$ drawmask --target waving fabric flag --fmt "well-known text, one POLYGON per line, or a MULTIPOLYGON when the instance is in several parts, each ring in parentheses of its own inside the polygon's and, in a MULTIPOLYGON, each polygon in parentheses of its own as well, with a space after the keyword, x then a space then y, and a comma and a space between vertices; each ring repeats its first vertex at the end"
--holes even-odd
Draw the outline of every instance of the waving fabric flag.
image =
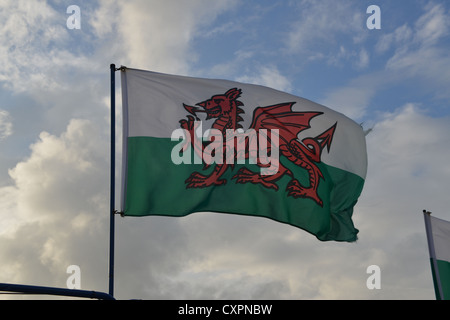
POLYGON ((176 76, 134 69, 122 68, 123 127, 123 164, 122 211, 125 216, 143 216, 152 215, 183 216, 196 212, 221 212, 265 217, 304 229, 321 240, 356 241, 358 232, 352 221, 353 209, 362 190, 367 168, 365 137, 361 126, 341 114, 326 107, 296 96, 266 87, 229 81, 176 76))
POLYGON ((440 219, 431 216, 429 212, 424 211, 425 222, 430 258, 434 287, 437 300, 450 300, 450 222, 440 219))

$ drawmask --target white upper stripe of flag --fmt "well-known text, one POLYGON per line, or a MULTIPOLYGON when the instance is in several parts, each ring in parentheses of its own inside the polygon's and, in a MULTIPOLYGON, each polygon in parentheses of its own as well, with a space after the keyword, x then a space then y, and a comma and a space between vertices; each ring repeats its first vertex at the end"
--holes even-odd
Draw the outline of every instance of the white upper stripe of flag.
POLYGON ((432 231, 435 253, 435 258, 438 260, 446 261, 450 262, 450 222, 431 216, 430 217, 431 227, 432 231))
POLYGON ((125 68, 122 72, 122 92, 124 124, 128 124, 124 129, 124 138, 143 136, 149 137, 170 138, 173 131, 180 128, 179 120, 186 119, 187 113, 182 104, 194 105, 208 99, 213 95, 222 94, 232 88, 242 89, 242 94, 239 100, 244 104, 243 109, 246 114, 242 114, 244 131, 250 127, 254 108, 290 102, 294 102, 293 111, 304 111, 323 112, 323 114, 311 120, 311 128, 300 133, 300 139, 317 136, 338 122, 330 152, 322 152, 322 162, 335 167, 356 174, 365 180, 367 168, 367 158, 365 137, 361 126, 342 114, 306 99, 263 86, 235 82, 233 81, 190 77, 164 74, 142 70, 125 68))

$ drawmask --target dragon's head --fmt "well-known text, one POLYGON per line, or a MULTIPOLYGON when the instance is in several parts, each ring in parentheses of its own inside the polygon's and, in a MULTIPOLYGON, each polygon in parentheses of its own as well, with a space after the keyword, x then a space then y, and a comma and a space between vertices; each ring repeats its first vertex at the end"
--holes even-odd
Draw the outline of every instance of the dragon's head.
POLYGON ((196 104, 196 106, 191 106, 184 104, 184 108, 190 113, 196 116, 196 113, 201 112, 206 113, 207 117, 206 119, 217 118, 223 115, 230 114, 233 110, 237 110, 238 107, 244 104, 236 99, 239 98, 242 92, 241 89, 234 88, 229 90, 225 94, 215 95, 209 99, 202 102, 196 104))

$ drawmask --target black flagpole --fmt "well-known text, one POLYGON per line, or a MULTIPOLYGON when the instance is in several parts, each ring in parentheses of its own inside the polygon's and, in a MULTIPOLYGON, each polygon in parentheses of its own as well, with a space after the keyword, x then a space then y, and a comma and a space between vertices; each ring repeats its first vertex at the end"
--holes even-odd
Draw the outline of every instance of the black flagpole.
POLYGON ((115 217, 115 70, 116 72, 115 64, 110 64, 111 86, 111 144, 110 148, 111 152, 110 167, 110 237, 109 260, 109 295, 114 296, 114 249, 115 217))

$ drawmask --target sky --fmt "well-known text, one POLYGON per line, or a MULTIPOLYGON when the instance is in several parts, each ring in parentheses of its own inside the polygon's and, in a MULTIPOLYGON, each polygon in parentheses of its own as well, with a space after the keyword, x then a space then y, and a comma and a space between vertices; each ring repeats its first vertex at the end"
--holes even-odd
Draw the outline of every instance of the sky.
MULTIPOLYGON (((262 218, 216 213, 197 213, 181 218, 166 217, 116 218, 115 279, 115 298, 122 299, 298 299, 426 300, 435 299, 422 209, 427 209, 436 217, 450 221, 450 56, 450 3, 445 0, 338 0, 273 0, 134 0, 126 1, 0 0, 0 206, 0 282, 59 287, 67 287, 69 265, 79 266, 81 289, 108 292, 109 212, 110 64, 166 73, 233 80, 269 86, 322 104, 343 113, 371 132, 366 137, 369 166, 364 189, 354 211, 353 222, 360 232, 356 243, 320 242, 314 236, 297 228, 262 218), (380 288, 370 289, 367 285, 372 264, 378 266, 380 288), (380 29, 367 28, 374 12, 366 12, 370 5, 378 5, 380 29), (70 27, 74 12, 67 8, 76 4, 80 10, 79 29, 70 27)), ((121 159, 120 78, 117 74, 117 160, 121 159)), ((25 299, 31 297, 0 295, 0 299, 25 299)))

